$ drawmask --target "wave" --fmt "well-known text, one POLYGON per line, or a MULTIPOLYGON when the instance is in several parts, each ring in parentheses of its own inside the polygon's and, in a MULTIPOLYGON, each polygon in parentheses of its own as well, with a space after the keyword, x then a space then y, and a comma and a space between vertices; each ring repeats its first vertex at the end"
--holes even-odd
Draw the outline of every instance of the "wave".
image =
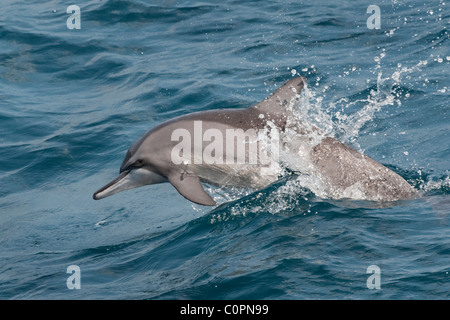
POLYGON ((189 6, 173 6, 173 2, 169 1, 156 1, 152 4, 135 1, 115 0, 110 0, 99 4, 91 5, 85 16, 87 20, 93 21, 97 24, 102 25, 114 25, 122 23, 129 25, 144 23, 142 24, 154 23, 171 24, 195 17, 198 18, 204 14, 209 13, 218 6, 212 5, 200 4, 189 6))

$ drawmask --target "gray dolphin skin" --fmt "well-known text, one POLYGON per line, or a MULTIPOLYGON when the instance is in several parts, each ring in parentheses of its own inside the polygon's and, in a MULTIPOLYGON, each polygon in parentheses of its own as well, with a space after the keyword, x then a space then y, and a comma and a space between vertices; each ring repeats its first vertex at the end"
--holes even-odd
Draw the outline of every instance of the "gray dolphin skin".
POLYGON ((98 200, 125 190, 147 185, 170 182, 183 197, 197 204, 211 206, 216 204, 215 200, 203 189, 202 182, 217 186, 237 186, 261 189, 278 180, 283 170, 280 164, 286 153, 298 160, 298 165, 288 169, 304 176, 313 177, 325 191, 324 196, 336 199, 343 198, 378 201, 393 201, 417 197, 418 192, 399 175, 376 161, 331 137, 322 134, 319 129, 304 123, 294 116, 295 111, 293 107, 300 100, 300 93, 305 84, 304 78, 298 77, 290 80, 261 102, 248 108, 240 109, 221 109, 192 113, 169 120, 153 128, 131 145, 120 168, 120 175, 115 179, 93 194, 93 199, 98 200))

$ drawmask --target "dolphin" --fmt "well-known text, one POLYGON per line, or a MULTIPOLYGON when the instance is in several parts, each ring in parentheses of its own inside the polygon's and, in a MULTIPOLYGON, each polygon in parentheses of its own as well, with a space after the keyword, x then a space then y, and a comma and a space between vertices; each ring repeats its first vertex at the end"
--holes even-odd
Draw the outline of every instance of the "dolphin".
POLYGON ((318 128, 307 124, 295 117, 295 108, 306 80, 302 77, 297 77, 290 80, 261 102, 248 108, 211 110, 192 113, 171 119, 153 128, 130 146, 122 163, 118 177, 94 193, 93 198, 98 200, 125 190, 147 185, 170 182, 183 197, 194 203, 207 206, 216 205, 215 200, 203 189, 202 182, 218 186, 237 186, 261 189, 278 180, 284 171, 280 154, 288 153, 299 160, 299 166, 287 169, 304 175, 314 177, 325 191, 325 196, 336 199, 344 198, 379 201, 393 201, 417 197, 417 191, 399 175, 378 162, 335 139, 322 133, 318 128))

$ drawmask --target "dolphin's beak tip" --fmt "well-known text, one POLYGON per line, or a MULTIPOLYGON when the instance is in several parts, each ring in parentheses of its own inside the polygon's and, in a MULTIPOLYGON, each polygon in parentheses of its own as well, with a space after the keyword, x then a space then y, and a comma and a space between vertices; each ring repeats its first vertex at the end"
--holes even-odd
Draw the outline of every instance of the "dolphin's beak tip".
POLYGON ((93 199, 95 200, 99 200, 107 197, 117 193, 121 191, 126 190, 127 182, 129 185, 129 181, 124 180, 128 175, 131 171, 124 171, 115 179, 100 189, 96 191, 93 195, 93 199))

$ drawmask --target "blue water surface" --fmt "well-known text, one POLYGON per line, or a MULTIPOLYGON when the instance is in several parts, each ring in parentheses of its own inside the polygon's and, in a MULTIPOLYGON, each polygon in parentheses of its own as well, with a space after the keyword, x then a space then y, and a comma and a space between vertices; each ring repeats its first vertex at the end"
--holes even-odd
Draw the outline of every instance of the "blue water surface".
POLYGON ((450 179, 449 94, 450 90, 449 3, 443 0, 377 1, 256 1, 108 0, 44 1, 2 0, 0 24, 0 299, 450 299, 450 179), (309 92, 306 107, 313 120, 341 140, 398 172, 424 196, 382 208, 359 201, 324 199, 307 190, 295 187, 295 178, 287 177, 261 191, 208 189, 220 201, 215 208, 192 205, 168 183, 126 191, 100 201, 94 201, 91 194, 115 177, 129 145, 152 127, 175 116, 203 110, 245 107, 261 100, 287 80, 299 74, 307 78, 309 92), (67 268, 73 264, 80 268, 81 289, 69 289, 67 268), (380 29, 369 29, 367 8, 374 3, 380 7, 380 29), (80 29, 69 29, 73 12, 65 12, 70 4, 80 7, 80 29), (379 288, 370 289, 371 269, 372 264, 379 268, 379 288))

